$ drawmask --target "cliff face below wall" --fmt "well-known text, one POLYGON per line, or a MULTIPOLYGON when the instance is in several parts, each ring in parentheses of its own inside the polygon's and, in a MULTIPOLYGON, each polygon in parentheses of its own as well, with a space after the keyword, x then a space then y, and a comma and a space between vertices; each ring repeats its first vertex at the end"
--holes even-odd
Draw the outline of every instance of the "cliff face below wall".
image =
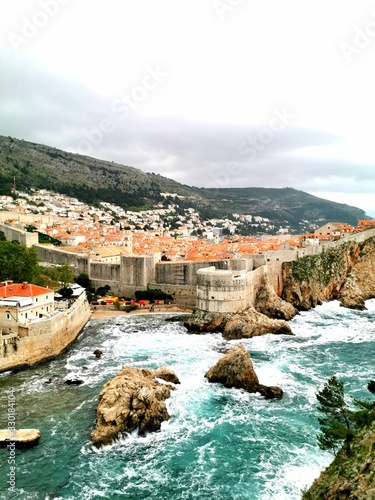
POLYGON ((356 261, 340 293, 341 302, 343 306, 358 309, 365 309, 365 301, 375 297, 375 238, 373 238, 360 247, 360 252, 356 261))
POLYGON ((307 492, 303 496, 303 500, 373 500, 375 496, 375 421, 371 426, 366 428, 359 432, 352 441, 349 450, 344 445, 334 460, 324 472, 314 482, 307 492))
POLYGON ((291 304, 299 310, 307 310, 327 300, 341 299, 344 306, 360 309, 364 309, 364 300, 375 297, 375 278, 374 274, 375 264, 375 238, 370 238, 363 243, 349 242, 330 248, 326 252, 319 255, 304 257, 296 261, 283 263, 283 289, 282 298, 291 304))

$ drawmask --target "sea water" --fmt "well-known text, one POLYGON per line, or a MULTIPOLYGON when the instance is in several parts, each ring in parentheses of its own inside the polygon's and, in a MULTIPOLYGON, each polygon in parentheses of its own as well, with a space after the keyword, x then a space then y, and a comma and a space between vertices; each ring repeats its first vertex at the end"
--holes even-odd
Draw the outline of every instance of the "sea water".
POLYGON ((294 318, 290 323, 295 336, 266 335, 247 340, 225 341, 219 333, 200 335, 189 334, 181 322, 167 321, 168 315, 132 315, 91 321, 70 350, 58 359, 15 374, 8 372, 0 375, 0 428, 7 428, 7 393, 14 388, 16 399, 16 422, 18 428, 38 428, 42 435, 39 445, 27 450, 16 450, 16 492, 9 491, 7 482, 9 450, 0 449, 0 499, 34 500, 71 499, 93 500, 106 499, 156 499, 160 500, 205 499, 293 500, 301 498, 301 493, 333 458, 318 448, 316 438, 318 427, 315 394, 333 373, 344 382, 347 396, 363 397, 370 395, 366 389, 367 381, 374 379, 375 339, 375 300, 367 302, 368 311, 353 311, 341 308, 337 302, 326 303, 294 318), (163 423, 160 431, 143 438, 133 434, 98 450, 90 442, 90 435, 95 425, 95 411, 101 387, 124 365, 152 369, 165 364, 175 371, 181 382, 166 403, 171 419, 163 423), (205 372, 229 349, 240 342, 250 351, 255 370, 262 384, 279 386, 285 391, 282 400, 266 400, 259 395, 210 383, 204 377, 205 372), (67 378, 84 380, 81 386, 68 386, 63 383, 67 378), (104 352, 100 360, 92 354, 97 347, 104 352))

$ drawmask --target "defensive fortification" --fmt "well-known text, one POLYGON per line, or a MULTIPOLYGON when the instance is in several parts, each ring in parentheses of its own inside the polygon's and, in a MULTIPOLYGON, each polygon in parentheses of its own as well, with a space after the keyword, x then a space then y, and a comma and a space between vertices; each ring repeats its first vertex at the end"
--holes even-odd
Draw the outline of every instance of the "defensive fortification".
MULTIPOLYGON (((57 248, 33 243, 40 261, 56 264, 67 263, 72 266, 76 274, 85 273, 89 275, 94 287, 110 285, 112 293, 122 296, 130 296, 137 290, 156 288, 172 295, 177 303, 185 305, 196 306, 200 309, 208 311, 236 311, 253 304, 262 277, 266 274, 279 297, 283 291, 282 272, 282 263, 298 260, 303 257, 317 255, 325 252, 330 248, 341 245, 348 241, 362 242, 375 235, 375 229, 370 229, 360 233, 344 236, 340 240, 301 248, 290 248, 233 259, 199 262, 195 261, 163 262, 159 253, 148 255, 129 255, 121 256, 119 264, 98 262, 88 255, 64 252, 63 248, 57 248)), ((4 231, 8 226, 0 225, 7 238, 21 241, 29 235, 35 237, 36 235, 15 229, 4 231)), ((32 240, 27 240, 30 246, 32 240)))
POLYGON ((0 372, 16 368, 26 367, 41 361, 52 359, 62 353, 75 340, 86 324, 91 314, 88 302, 85 293, 82 293, 72 305, 56 312, 50 317, 35 320, 18 326, 16 330, 12 328, 12 332, 3 331, 1 336, 0 353, 0 372))

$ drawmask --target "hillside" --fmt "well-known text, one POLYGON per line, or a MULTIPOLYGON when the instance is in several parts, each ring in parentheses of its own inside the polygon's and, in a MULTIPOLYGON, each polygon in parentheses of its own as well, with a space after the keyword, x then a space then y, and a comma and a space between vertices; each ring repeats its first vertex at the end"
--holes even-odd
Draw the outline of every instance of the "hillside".
POLYGON ((314 482, 307 492, 304 493, 303 500, 341 500, 345 499, 372 500, 375 498, 375 421, 370 426, 362 429, 355 437, 351 443, 350 450, 344 445, 334 460, 324 472, 314 482))
POLYGON ((128 209, 150 208, 154 204, 164 200, 160 193, 174 193, 185 198, 178 200, 180 206, 185 207, 194 206, 204 219, 225 216, 234 213, 246 213, 270 219, 276 228, 288 226, 294 232, 302 232, 309 229, 312 225, 320 225, 329 221, 343 221, 355 225, 359 219, 367 218, 365 212, 357 208, 321 199, 291 188, 276 189, 270 188, 246 188, 208 189, 187 186, 153 173, 147 173, 135 168, 67 152, 51 147, 8 137, 0 136, 0 194, 10 194, 14 181, 18 190, 26 190, 30 188, 47 189, 69 195, 91 204, 96 204, 100 201, 107 201, 128 209))

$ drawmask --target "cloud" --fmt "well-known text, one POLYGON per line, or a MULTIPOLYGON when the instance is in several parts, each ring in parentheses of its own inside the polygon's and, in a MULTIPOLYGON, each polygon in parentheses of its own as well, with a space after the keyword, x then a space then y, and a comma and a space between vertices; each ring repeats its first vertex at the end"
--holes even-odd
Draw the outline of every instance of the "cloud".
POLYGON ((6 68, 0 82, 0 133, 35 142, 43 143, 73 152, 81 152, 84 143, 89 155, 161 174, 186 184, 209 187, 248 187, 252 186, 275 187, 289 186, 308 191, 325 192, 374 192, 375 186, 372 166, 364 163, 357 163, 341 157, 309 155, 309 151, 324 149, 334 151, 345 142, 344 138, 323 130, 299 127, 292 120, 283 127, 280 119, 274 121, 276 129, 272 129, 272 115, 267 123, 234 124, 201 122, 170 116, 145 116, 121 102, 121 96, 114 100, 98 94, 71 78, 51 72, 24 55, 11 53, 4 48, 2 55, 6 68))

